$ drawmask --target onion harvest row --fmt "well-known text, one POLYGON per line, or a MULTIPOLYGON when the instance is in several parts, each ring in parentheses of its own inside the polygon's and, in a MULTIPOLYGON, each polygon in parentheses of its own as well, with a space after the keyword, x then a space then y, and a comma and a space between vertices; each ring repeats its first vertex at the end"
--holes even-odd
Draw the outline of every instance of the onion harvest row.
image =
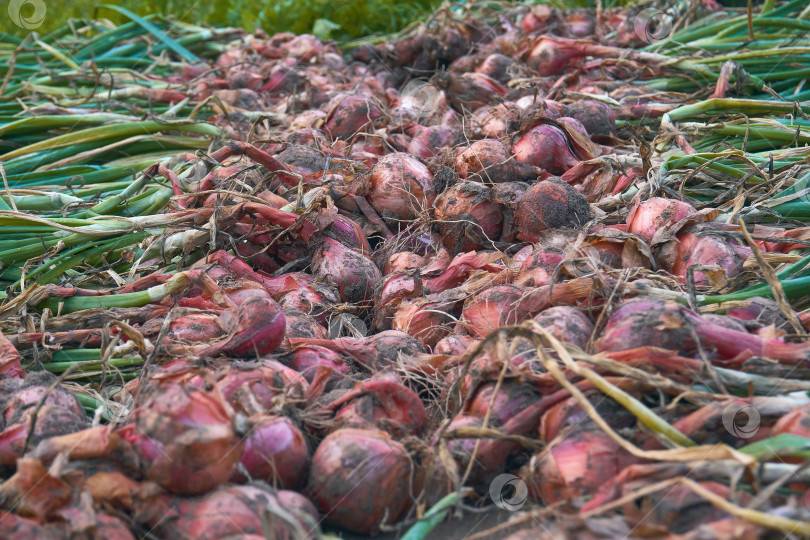
POLYGON ((5 190, 0 190, 0 260, 6 289, 0 315, 0 535, 4 538, 314 538, 337 533, 384 534, 393 527, 407 539, 424 538, 461 503, 491 506, 493 479, 506 472, 522 480, 529 501, 518 524, 540 517, 543 527, 518 531, 513 538, 758 538, 773 534, 807 535, 810 374, 806 184, 809 178, 802 87, 808 65, 801 35, 809 14, 796 0, 766 5, 748 16, 704 0, 688 11, 670 37, 643 48, 642 5, 594 11, 478 4, 441 10, 418 28, 390 40, 340 48, 312 37, 170 27, 167 39, 134 23, 94 34, 89 29, 15 49, 19 65, 1 98, 5 190), (106 59, 124 71, 103 92, 123 103, 111 111, 84 77, 106 59), (757 62, 795 38, 790 71, 762 73, 757 62), (125 58, 139 50, 138 34, 172 60, 152 70, 125 58), (48 75, 27 69, 41 50, 48 75), (133 158, 120 163, 113 154, 130 144, 133 158), (162 104, 141 119, 151 99, 162 104), (81 81, 60 90, 62 79, 81 81))

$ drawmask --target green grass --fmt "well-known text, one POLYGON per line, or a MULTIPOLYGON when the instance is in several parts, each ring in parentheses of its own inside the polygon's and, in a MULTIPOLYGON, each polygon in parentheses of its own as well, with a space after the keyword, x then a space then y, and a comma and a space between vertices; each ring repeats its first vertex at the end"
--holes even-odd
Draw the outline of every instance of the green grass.
MULTIPOLYGON (((251 32, 259 28, 272 35, 279 32, 310 33, 314 31, 322 37, 343 40, 398 31, 411 22, 431 12, 440 4, 440 0, 209 0, 74 0, 63 3, 46 2, 48 9, 44 22, 36 31, 41 35, 60 29, 71 18, 107 18, 116 24, 127 22, 124 17, 110 9, 96 7, 101 4, 110 3, 125 7, 140 15, 156 14, 170 16, 188 23, 221 27, 239 27, 251 32)), ((5 12, 7 2, 3 2, 0 18, 0 30, 22 37, 29 32, 13 25, 5 12)))

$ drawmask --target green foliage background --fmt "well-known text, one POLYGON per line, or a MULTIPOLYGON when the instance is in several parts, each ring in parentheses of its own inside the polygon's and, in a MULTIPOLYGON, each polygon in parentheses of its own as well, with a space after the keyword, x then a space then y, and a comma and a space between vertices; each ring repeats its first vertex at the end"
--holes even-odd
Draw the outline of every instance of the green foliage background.
MULTIPOLYGON (((45 21, 36 31, 43 35, 64 26, 68 18, 107 18, 117 24, 125 22, 124 17, 109 9, 96 7, 106 3, 120 5, 140 15, 156 14, 169 16, 193 24, 206 24, 221 27, 240 27, 250 31, 261 28, 270 34, 286 31, 297 33, 310 33, 314 31, 322 37, 344 40, 380 33, 385 34, 399 30, 414 20, 430 12, 441 4, 440 0, 166 0, 44 0, 47 10, 45 21)), ((22 36, 28 32, 13 25, 7 15, 8 0, 2 0, 0 15, 0 31, 22 36)))

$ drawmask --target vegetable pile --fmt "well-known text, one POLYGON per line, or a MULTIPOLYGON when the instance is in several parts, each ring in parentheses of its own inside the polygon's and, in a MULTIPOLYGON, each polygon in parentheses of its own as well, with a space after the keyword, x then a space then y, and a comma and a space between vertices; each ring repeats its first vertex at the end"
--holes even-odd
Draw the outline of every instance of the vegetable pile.
POLYGON ((810 146, 810 89, 810 13, 803 0, 766 3, 755 11, 735 10, 704 0, 657 11, 653 4, 594 10, 474 2, 444 6, 415 29, 339 47, 310 35, 247 33, 137 17, 119 27, 100 21, 78 21, 49 36, 5 40, 0 51, 6 69, 0 91, 0 298, 0 536, 4 538, 317 538, 339 532, 425 539, 441 520, 485 506, 515 511, 510 522, 478 534, 515 538, 757 538, 810 535, 810 393, 810 146))

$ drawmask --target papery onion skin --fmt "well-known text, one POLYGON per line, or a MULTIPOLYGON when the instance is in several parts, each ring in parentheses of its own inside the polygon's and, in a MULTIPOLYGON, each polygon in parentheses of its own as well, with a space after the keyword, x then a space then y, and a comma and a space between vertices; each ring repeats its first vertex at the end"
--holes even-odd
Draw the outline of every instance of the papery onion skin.
POLYGON ((349 392, 330 405, 331 408, 340 407, 334 419, 334 428, 343 427, 374 429, 386 431, 396 438, 420 434, 426 422, 426 412, 423 402, 415 392, 400 382, 399 377, 394 374, 389 381, 389 371, 383 371, 366 381, 359 383, 349 392))
MULTIPOLYGON (((709 266, 716 266, 725 270, 725 278, 732 278, 740 274, 743 270, 743 260, 738 256, 737 252, 728 242, 714 236, 696 236, 690 233, 682 233, 678 235, 677 256, 671 267, 671 272, 680 278, 682 282, 686 283, 689 269, 692 265, 709 266)), ((693 275, 695 285, 705 285, 709 284, 709 277, 703 272, 694 270, 693 275)))
POLYGON ((576 46, 576 42, 552 36, 542 36, 535 43, 526 61, 529 67, 533 69, 542 77, 556 75, 562 72, 568 65, 570 61, 585 56, 585 52, 581 48, 576 46))
MULTIPOLYGON (((468 479, 468 484, 486 487, 495 477, 504 472, 510 454, 521 449, 520 445, 512 441, 502 439, 472 438, 454 438, 447 441, 447 449, 456 462, 460 470, 466 470, 474 455, 474 463, 468 479)), ((465 414, 459 414, 452 420, 447 429, 448 434, 458 428, 480 428, 483 424, 483 418, 465 414)))
POLYGON ((530 167, 515 161, 506 146, 498 140, 490 139, 482 139, 473 143, 459 152, 456 156, 455 161, 456 170, 462 179, 471 179, 485 183, 493 183, 510 182, 534 179, 536 175, 534 170, 530 167))
POLYGON ((256 368, 236 367, 231 367, 218 375, 216 384, 225 399, 238 411, 251 415, 257 412, 266 412, 272 408, 274 398, 285 390, 290 390, 293 384, 306 389, 307 383, 303 376, 293 369, 284 365, 277 361, 266 359, 256 368), (241 407, 240 403, 249 403, 251 407, 241 407))
POLYGON ((327 348, 316 345, 305 345, 295 348, 290 366, 301 373, 307 381, 311 383, 316 371, 319 366, 326 366, 332 369, 332 379, 333 384, 338 382, 351 373, 351 367, 341 355, 327 348))
POLYGON ((593 14, 588 10, 584 9, 580 10, 574 9, 568 11, 563 24, 563 29, 566 35, 571 37, 584 38, 592 35, 595 28, 595 22, 593 14))
POLYGON ((371 254, 371 249, 365 234, 360 226, 350 219, 338 214, 327 230, 328 234, 348 247, 367 255, 371 254))
POLYGON ((297 337, 328 338, 328 332, 325 327, 318 323, 316 319, 311 316, 296 310, 285 310, 285 319, 286 323, 285 338, 297 337))
POLYGON ((525 289, 514 285, 499 285, 491 288, 467 300, 462 311, 461 321, 466 329, 473 337, 482 338, 502 326, 519 323, 534 315, 538 305, 535 298, 530 297, 525 289))
MULTIPOLYGON (((59 521, 42 523, 38 520, 20 516, 12 512, 0 511, 0 531, 4 540, 63 540, 69 538, 75 538, 80 534, 88 532, 75 530, 68 521, 59 521)), ((96 523, 92 523, 93 533, 92 540, 134 540, 135 538, 122 521, 116 518, 96 511, 94 518, 96 523)), ((78 513, 78 509, 74 507, 60 510, 61 518, 72 517, 74 510, 78 513)), ((78 521, 77 529, 85 525, 90 525, 78 521)))
POLYGON ((570 104, 563 105, 563 112, 564 116, 573 118, 581 123, 587 131, 590 136, 597 140, 603 140, 608 139, 615 134, 615 119, 616 115, 614 111, 608 104, 592 100, 585 100, 570 104))
POLYGON ((785 342, 739 331, 715 324, 671 301, 665 302, 645 299, 627 302, 614 311, 608 320, 602 335, 595 344, 597 352, 622 351, 638 347, 651 346, 669 349, 687 355, 698 354, 696 340, 700 342, 704 350, 713 350, 719 358, 730 359, 742 354, 777 359, 785 363, 800 363, 810 358, 810 346, 804 343, 785 342))
POLYGON ((727 315, 747 322, 747 324, 755 327, 772 324, 779 328, 783 327, 788 322, 778 305, 773 299, 760 297, 752 297, 747 300, 745 305, 736 306, 731 308, 726 311, 727 315))
POLYGON ((0 421, 0 466, 13 466, 18 458, 22 456, 31 423, 31 419, 38 403, 45 397, 44 404, 38 413, 34 433, 30 435, 31 448, 42 440, 52 437, 80 431, 87 426, 87 420, 83 409, 74 394, 60 385, 49 392, 48 389, 56 378, 48 372, 31 372, 24 379, 0 379, 0 389, 3 393, 5 403, 0 402, 2 413, 0 421))
POLYGON ((198 388, 169 383, 159 386, 133 413, 131 422, 118 431, 126 439, 144 456, 146 476, 172 493, 190 495, 205 493, 227 481, 234 472, 242 452, 243 441, 235 432, 231 416, 232 411, 219 394, 205 392, 198 388))
POLYGON ((404 332, 416 339, 427 348, 433 348, 437 342, 452 332, 451 324, 455 321, 455 303, 431 302, 425 299, 418 299, 411 301, 403 301, 392 315, 391 328, 404 332))
POLYGON ((515 282, 517 285, 529 287, 539 287, 550 283, 557 267, 564 259, 563 255, 559 250, 553 249, 540 249, 533 252, 525 259, 521 265, 517 280, 515 282))
POLYGON ((389 257, 383 268, 383 275, 386 276, 396 271, 400 271, 402 272, 418 268, 425 266, 426 262, 425 258, 418 254, 410 251, 404 251, 393 254, 389 257))
POLYGON ((529 496, 548 505, 588 495, 592 493, 615 477, 620 471, 635 461, 634 457, 621 448, 610 436, 599 430, 582 430, 568 435, 532 458, 521 470, 520 476, 528 484, 529 496))
POLYGON ((424 159, 429 159, 441 154, 443 151, 452 147, 459 142, 459 134, 457 129, 440 126, 430 126, 420 132, 412 138, 407 147, 409 153, 424 159))
MULTIPOLYGON (((673 536, 691 536, 699 538, 700 525, 711 524, 728 518, 728 513, 711 503, 705 496, 694 491, 691 487, 681 484, 677 484, 665 491, 653 492, 622 505, 622 510, 629 524, 639 530, 665 530, 673 536)), ((742 490, 736 490, 733 494, 728 486, 712 481, 697 482, 701 488, 723 499, 736 498, 741 506, 748 507, 753 496, 742 490)), ((746 527, 737 526, 727 538, 741 539, 763 537, 762 531, 758 531, 749 536, 744 536, 746 527)), ((638 482, 629 482, 621 488, 622 493, 634 490, 638 486, 638 482)), ((719 531, 710 529, 707 538, 723 538, 717 535, 719 531)))
POLYGON ((313 274, 333 284, 337 287, 341 300, 345 302, 356 303, 365 302, 372 299, 375 285, 382 277, 378 268, 369 258, 344 246, 338 241, 325 237, 313 256, 312 263, 313 274))
POLYGON ((372 99, 357 95, 343 97, 330 113, 324 125, 324 130, 334 138, 348 139, 360 132, 369 128, 372 123, 382 116, 382 112, 372 99))
POLYGON ((503 54, 495 53, 486 57, 482 63, 474 69, 476 72, 485 74, 501 83, 505 84, 511 79, 510 72, 515 64, 513 59, 503 54))
POLYGON ((803 405, 792 410, 777 421, 774 425, 771 434, 775 435, 783 433, 787 433, 810 438, 810 405, 803 405))
MULTIPOLYGON (((250 432, 246 437, 240 462, 252 479, 266 481, 272 485, 287 489, 293 489, 305 483, 310 461, 310 454, 306 440, 300 429, 289 419, 284 416, 267 416, 256 418, 250 432)), ((238 480, 243 479, 241 473, 237 472, 233 477, 238 480)))
POLYGON ((202 497, 193 498, 162 495, 153 500, 145 501, 138 510, 135 517, 136 521, 150 526, 163 538, 192 538, 202 540, 220 540, 231 537, 246 538, 256 535, 262 538, 270 537, 280 540, 297 540, 293 528, 281 519, 274 519, 271 530, 265 530, 265 514, 275 515, 281 510, 294 518, 307 534, 306 538, 316 537, 312 524, 318 522, 319 516, 312 503, 298 493, 284 490, 276 491, 265 484, 256 483, 249 485, 234 485, 222 487, 202 497))
POLYGON ((459 355, 463 354, 468 350, 470 346, 477 342, 475 339, 469 336, 461 334, 451 334, 453 335, 446 336, 437 342, 433 349, 434 354, 441 355, 441 354, 454 355, 459 355))
POLYGON ((415 472, 412 461, 405 447, 380 431, 347 428, 338 430, 330 434, 320 443, 313 457, 308 490, 315 505, 325 516, 326 521, 352 531, 368 534, 378 531, 381 524, 397 520, 412 504, 412 476, 415 472))
POLYGON ((552 174, 558 175, 564 173, 579 163, 579 159, 574 155, 568 145, 567 136, 561 129, 549 124, 542 124, 533 128, 523 135, 513 146, 512 150, 517 161, 539 167, 552 174))
POLYGON ((643 202, 630 213, 627 219, 628 231, 640 236, 649 242, 661 228, 675 223, 696 212, 695 208, 689 204, 681 201, 666 199, 658 197, 653 197, 643 202))
POLYGON ((539 392, 529 384, 510 382, 506 381, 502 384, 493 401, 493 394, 495 390, 495 383, 487 383, 479 387, 465 409, 465 413, 482 418, 489 413, 494 426, 503 425, 519 412, 538 400, 540 396, 539 392))
POLYGON ((492 242, 499 238, 503 222, 503 213, 500 205, 493 201, 493 194, 490 188, 479 183, 466 181, 459 183, 445 190, 436 200, 434 212, 443 245, 453 253, 472 251, 492 246, 492 242))
POLYGON ((220 318, 220 323, 229 333, 227 337, 200 350, 197 354, 205 356, 215 356, 223 353, 238 356, 261 354, 267 354, 276 350, 283 340, 286 327, 286 321, 281 307, 271 298, 264 293, 249 296, 238 308, 235 313, 226 311, 220 318))
POLYGON ((576 308, 568 306, 556 306, 545 310, 533 318, 533 321, 546 330, 554 337, 562 342, 574 344, 581 349, 585 350, 594 328, 593 324, 588 317, 576 308))
POLYGON ((453 108, 460 112, 474 110, 491 102, 495 96, 505 96, 509 91, 496 80, 482 73, 472 72, 460 74, 440 71, 433 78, 436 85, 444 89, 453 108))
POLYGON ((402 301, 421 296, 424 292, 420 276, 409 273, 403 273, 397 272, 384 277, 375 293, 375 310, 374 327, 380 329, 390 329, 394 313, 400 309, 402 301))
POLYGON ((338 300, 338 295, 332 290, 325 291, 323 286, 316 290, 309 286, 299 285, 294 290, 284 293, 279 302, 285 312, 289 310, 301 312, 314 318, 319 324, 323 325, 327 323, 329 314, 328 308, 338 300))
POLYGON ((371 190, 368 195, 368 199, 372 207, 384 218, 391 218, 397 220, 411 220, 427 209, 431 208, 436 197, 433 182, 433 176, 428 169, 420 160, 406 153, 392 153, 384 156, 373 167, 370 178, 371 190))
POLYGON ((518 238, 524 241, 537 242, 544 231, 564 227, 571 227, 578 228, 591 220, 592 216, 589 203, 586 198, 575 189, 560 179, 552 179, 535 183, 518 203, 516 215, 517 219, 518 238))
POLYGON ((313 339, 307 338, 301 339, 297 338, 289 340, 290 346, 295 347, 302 345, 318 345, 328 348, 352 358, 362 366, 371 371, 381 370, 396 364, 400 354, 413 355, 425 352, 423 346, 414 338, 403 332, 395 330, 387 330, 362 338, 313 339))
POLYGON ((564 125, 569 128, 573 129, 586 137, 590 136, 587 129, 585 127, 580 121, 574 118, 568 116, 564 116, 557 119, 557 122, 564 125))

